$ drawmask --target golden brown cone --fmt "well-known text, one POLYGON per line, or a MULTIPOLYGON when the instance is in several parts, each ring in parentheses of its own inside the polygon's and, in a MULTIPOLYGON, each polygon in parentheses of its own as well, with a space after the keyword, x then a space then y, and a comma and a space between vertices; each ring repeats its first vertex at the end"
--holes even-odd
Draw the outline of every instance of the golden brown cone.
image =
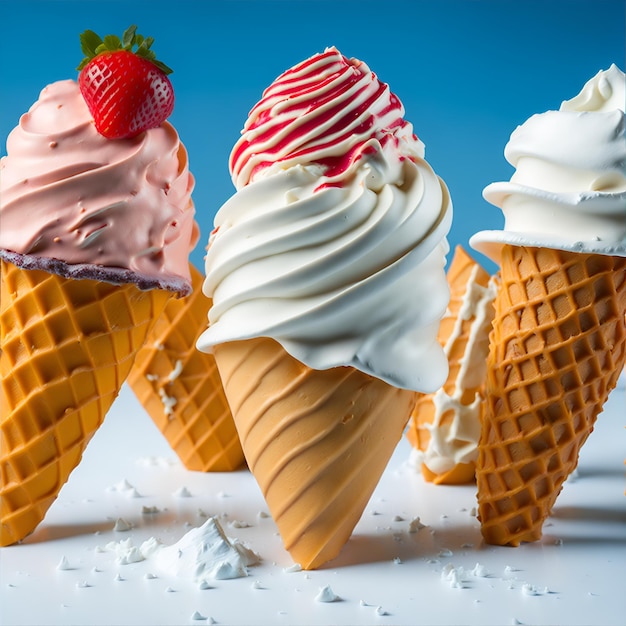
POLYGON ((0 545, 5 546, 21 540, 35 529, 80 460, 87 444, 102 422, 128 374, 137 351, 143 343, 153 319, 161 312, 171 293, 164 291, 142 292, 133 284, 119 286, 97 281, 68 279, 40 270, 25 270, 1 260, 0 337, 0 374, 0 545))
MULTIPOLYGON (((491 277, 461 246, 457 246, 447 272, 450 294, 448 309, 440 324, 438 338, 448 358, 449 372, 443 387, 435 393, 419 394, 406 434, 414 448, 425 454, 431 444, 431 431, 433 423, 442 437, 454 433, 457 440, 454 444, 458 453, 466 457, 478 435, 488 348, 488 336, 493 313, 493 303, 494 289, 489 289, 491 277), (459 433, 454 424, 474 420, 476 424, 471 433, 459 433)), ((422 474, 426 480, 438 484, 460 484, 473 481, 475 474, 475 457, 446 468, 438 458, 429 466, 427 453, 421 461, 422 474)))
POLYGON ((496 301, 496 311, 491 338, 486 386, 487 404, 481 435, 477 468, 478 503, 482 534, 488 543, 516 546, 525 541, 536 541, 541 537, 543 522, 550 513, 565 480, 576 467, 580 449, 589 435, 610 391, 615 387, 626 357, 626 258, 569 252, 548 249, 505 245, 502 251, 501 284, 496 301))
POLYGON ((248 464, 259 485, 285 545, 294 560, 305 569, 315 569, 337 556, 348 540, 402 435, 415 401, 415 392, 398 389, 350 367, 341 367, 319 371, 310 369, 291 356, 275 340, 260 338, 218 345, 213 349, 248 464))
POLYGON ((196 341, 205 328, 211 301, 202 292, 203 275, 190 263, 193 293, 185 298, 169 301, 138 354, 128 379, 128 384, 187 469, 199 471, 229 471, 240 467, 244 461, 243 453, 213 355, 201 352, 196 347, 196 341))

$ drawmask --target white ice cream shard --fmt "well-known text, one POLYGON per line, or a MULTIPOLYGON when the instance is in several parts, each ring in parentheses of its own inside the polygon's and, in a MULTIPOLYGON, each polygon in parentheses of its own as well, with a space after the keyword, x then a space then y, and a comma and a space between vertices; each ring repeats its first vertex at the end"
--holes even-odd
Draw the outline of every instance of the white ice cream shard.
POLYGON ((190 577, 197 582, 204 580, 221 580, 248 576, 247 567, 260 563, 260 557, 252 550, 243 545, 239 540, 227 537, 217 519, 211 516, 200 528, 194 528, 184 535, 176 544, 162 548, 158 551, 155 557, 158 565, 167 571, 179 576, 190 577))
POLYGON ((57 570, 64 571, 72 569, 69 564, 68 559, 64 556, 62 556, 62 557, 56 568, 57 570))
POLYGON ((321 588, 320 588, 318 593, 315 598, 316 601, 324 603, 329 603, 337 601, 339 598, 334 592, 330 586, 327 585, 321 588))
POLYGON ((115 523, 113 530, 117 532, 126 532, 132 529, 133 524, 122 518, 118 518, 115 523))
POLYGON ((422 523, 419 516, 412 519, 409 524, 409 533, 415 533, 422 529, 423 528, 427 527, 426 525, 422 523))
POLYGON ((479 563, 476 563, 475 567, 471 570, 472 575, 476 577, 489 577, 489 573, 485 566, 479 563))

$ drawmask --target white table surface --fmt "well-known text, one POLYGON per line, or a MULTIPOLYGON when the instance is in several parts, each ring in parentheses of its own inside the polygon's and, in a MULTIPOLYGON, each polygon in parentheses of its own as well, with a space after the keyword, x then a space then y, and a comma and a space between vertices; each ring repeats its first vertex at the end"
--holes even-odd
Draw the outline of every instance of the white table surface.
POLYGON ((273 625, 309 624, 314 625, 522 624, 621 625, 626 623, 626 508, 624 460, 626 456, 626 400, 623 376, 584 448, 576 475, 566 483, 540 542, 513 548, 483 545, 475 516, 475 486, 439 487, 425 483, 408 462, 410 446, 402 440, 353 535, 338 558, 317 572, 284 571, 293 564, 281 543, 272 520, 258 515, 267 509, 255 481, 247 470, 215 475, 186 471, 128 388, 124 388, 74 473, 38 529, 21 544, 0 549, 0 623, 7 625, 89 624, 118 625, 220 624, 273 625), (97 551, 109 542, 130 538, 136 545, 153 536, 171 545, 208 514, 217 516, 228 535, 243 540, 262 557, 262 564, 250 568, 248 577, 214 582, 210 589, 200 589, 192 580, 157 571, 151 559, 128 565, 117 564, 114 553, 97 551), (331 603, 317 602, 316 595, 327 584, 341 599, 331 603), (118 517, 133 524, 127 533, 112 530, 118 517), (427 527, 410 534, 409 522, 418 515, 427 527), (138 491, 139 498, 118 488, 124 479, 138 491), (454 567, 461 584, 454 587, 446 573, 454 567), (159 507, 156 515, 142 515, 143 507, 159 507), (70 569, 56 568, 64 556, 70 569), (174 495, 185 486, 191 497, 174 495))

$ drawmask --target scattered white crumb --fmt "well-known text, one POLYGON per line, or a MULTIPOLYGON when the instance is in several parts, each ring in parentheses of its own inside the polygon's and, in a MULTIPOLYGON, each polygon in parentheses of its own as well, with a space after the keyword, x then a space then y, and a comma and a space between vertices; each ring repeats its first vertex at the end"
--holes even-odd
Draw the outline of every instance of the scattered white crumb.
POLYGON ((156 506, 143 506, 142 509, 142 515, 153 515, 157 514, 161 512, 159 508, 156 506))
POLYGON ((446 558, 451 557, 453 556, 453 552, 450 550, 446 548, 443 548, 439 551, 438 556, 440 557, 444 557, 446 558))
POLYGON ((88 588, 92 586, 88 582, 84 580, 85 581, 80 581, 76 583, 76 587, 79 588, 88 588))
POLYGON ((257 518, 261 519, 265 519, 270 518, 270 515, 265 511, 262 510, 257 513, 257 518))
POLYGON ((118 582, 125 581, 125 580, 119 573, 115 576, 114 580, 118 582))
POLYGON ((178 378, 182 372, 183 370, 183 364, 181 360, 180 359, 175 362, 174 368, 170 373, 167 378, 168 382, 172 382, 178 378))
POLYGON ((405 518, 400 515, 395 515, 392 520, 394 522, 400 522, 405 521, 405 518))
POLYGON ((320 588, 318 593, 315 598, 316 601, 324 603, 330 603, 339 600, 339 596, 337 596, 329 585, 327 585, 321 588, 320 588))
POLYGON ((477 562, 475 566, 471 571, 472 575, 476 577, 480 577, 485 578, 490 576, 490 575, 486 568, 482 564, 478 563, 477 562))
POLYGON ((469 512, 469 515, 473 517, 476 517, 477 515, 477 511, 476 507, 472 507, 469 512))
POLYGON ((107 491, 123 493, 134 488, 135 487, 124 478, 116 484, 109 487, 107 491))
POLYGON ((132 529, 133 527, 132 523, 131 523, 126 520, 122 518, 118 518, 114 525, 113 530, 117 532, 126 532, 132 529))
POLYGON ((371 510, 369 514, 372 516, 377 516, 382 514, 376 510, 371 510))
POLYGON ((68 559, 64 556, 62 556, 62 557, 56 568, 57 570, 61 571, 65 571, 73 569, 70 565, 68 559))
POLYGON ((422 529, 427 527, 426 525, 421 522, 420 517, 414 517, 409 523, 409 533, 415 533, 422 529))
POLYGON ((198 588, 198 589, 203 590, 207 590, 212 588, 206 580, 203 580, 199 583, 198 588))
POLYGON ((451 588, 465 588, 464 581, 466 576, 465 571, 463 567, 456 567, 452 564, 448 564, 443 568, 441 576, 443 580, 447 581, 450 585, 451 588))
POLYGON ((563 545, 563 540, 561 538, 557 538, 554 543, 554 545, 560 546, 563 545))
POLYGON ((207 617, 201 614, 197 611, 193 611, 195 612, 191 615, 191 620, 203 621, 207 620, 207 617))
POLYGON ((171 586, 169 586, 165 588, 165 592, 170 593, 171 593, 175 592, 175 588, 174 590, 171 586))
POLYGON ((144 579, 149 580, 153 580, 157 578, 158 577, 154 574, 150 572, 148 572, 144 575, 144 579))
POLYGON ((522 585, 522 593, 526 595, 533 596, 546 595, 544 594, 550 593, 546 586, 542 589, 530 584, 526 583, 522 585))
POLYGON ((191 497, 191 493, 189 491, 186 486, 182 486, 172 494, 176 497, 182 498, 191 497))
POLYGON ((393 559, 393 563, 397 565, 403 564, 402 563, 402 561, 400 557, 396 557, 393 559))
POLYGON ((173 414, 174 407, 177 403, 176 398, 168 396, 164 389, 162 387, 158 389, 159 395, 163 405, 165 415, 169 416, 173 414))
POLYGON ((264 588, 259 580, 255 580, 252 584, 250 588, 255 589, 259 590, 264 588))
POLYGON ((302 571, 302 567, 299 563, 295 563, 283 569, 284 573, 293 573, 302 571))
POLYGON ((376 615, 381 616, 387 616, 388 614, 388 612, 384 610, 382 606, 377 606, 375 610, 376 615))
POLYGON ((251 526, 248 522, 238 520, 234 520, 228 523, 228 525, 232 528, 239 529, 252 527, 251 526))

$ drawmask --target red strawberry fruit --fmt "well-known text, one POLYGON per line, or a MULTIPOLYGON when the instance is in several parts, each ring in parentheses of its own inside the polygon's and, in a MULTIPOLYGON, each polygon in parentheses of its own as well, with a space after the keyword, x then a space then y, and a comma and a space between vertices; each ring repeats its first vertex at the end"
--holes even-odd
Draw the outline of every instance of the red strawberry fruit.
POLYGON ((173 71, 155 58, 155 54, 150 48, 154 39, 136 34, 136 26, 132 26, 124 32, 122 39, 114 35, 108 35, 101 39, 94 31, 86 30, 79 36, 85 57, 77 69, 81 71, 78 79, 79 87, 99 133, 109 139, 117 139, 133 137, 149 129, 158 127, 172 112, 174 104, 174 91, 167 75, 173 71))

